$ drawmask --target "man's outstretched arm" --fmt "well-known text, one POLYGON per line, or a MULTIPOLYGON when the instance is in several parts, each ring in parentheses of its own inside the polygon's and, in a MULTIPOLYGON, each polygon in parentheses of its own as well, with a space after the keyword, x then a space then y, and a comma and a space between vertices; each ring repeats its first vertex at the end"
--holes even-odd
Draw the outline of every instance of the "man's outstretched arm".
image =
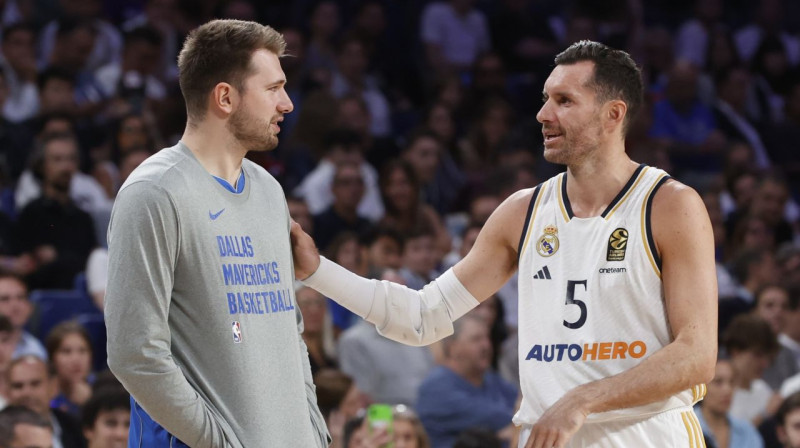
POLYGON ((426 345, 452 334, 452 322, 489 297, 505 284, 517 268, 517 248, 532 190, 523 190, 511 196, 498 207, 486 223, 470 253, 454 267, 418 291, 391 282, 365 279, 320 256, 312 239, 294 222, 291 231, 296 277, 312 288, 331 298, 376 326, 380 333, 389 338, 411 345, 426 345))

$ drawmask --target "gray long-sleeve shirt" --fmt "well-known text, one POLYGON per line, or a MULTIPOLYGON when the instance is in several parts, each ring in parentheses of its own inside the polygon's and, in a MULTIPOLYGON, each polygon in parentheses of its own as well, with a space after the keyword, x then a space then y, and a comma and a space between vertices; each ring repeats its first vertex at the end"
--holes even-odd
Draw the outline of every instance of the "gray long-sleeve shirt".
POLYGON ((293 291, 294 274, 290 243, 288 210, 281 187, 266 171, 246 160, 242 163, 244 188, 238 194, 224 187, 205 170, 186 146, 180 143, 151 157, 129 177, 116 199, 109 230, 109 275, 105 313, 108 332, 108 365, 150 417, 191 447, 318 447, 327 445, 327 430, 316 403, 306 347, 300 335, 302 322, 293 291))

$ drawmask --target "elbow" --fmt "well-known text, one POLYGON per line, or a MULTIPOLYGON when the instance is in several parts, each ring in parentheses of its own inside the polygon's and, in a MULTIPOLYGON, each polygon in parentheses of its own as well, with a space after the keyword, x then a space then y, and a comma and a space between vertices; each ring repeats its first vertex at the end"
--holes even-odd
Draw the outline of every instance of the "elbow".
POLYGON ((717 353, 717 348, 715 347, 706 354, 702 356, 697 366, 697 376, 699 381, 695 382, 705 384, 711 382, 715 376, 717 353))

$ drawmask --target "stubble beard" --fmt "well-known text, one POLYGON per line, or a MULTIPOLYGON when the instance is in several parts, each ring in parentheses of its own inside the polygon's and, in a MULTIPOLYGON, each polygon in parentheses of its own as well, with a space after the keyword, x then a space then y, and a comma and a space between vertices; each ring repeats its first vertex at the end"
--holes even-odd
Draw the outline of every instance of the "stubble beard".
POLYGON ((561 128, 563 136, 560 147, 549 149, 545 146, 543 155, 546 161, 556 164, 565 165, 573 165, 580 162, 597 149, 601 139, 601 133, 599 119, 596 119, 589 122, 573 128, 579 133, 576 135, 561 128))
POLYGON ((275 149, 278 144, 278 137, 271 129, 271 119, 267 120, 259 118, 250 113, 246 108, 238 108, 231 116, 227 125, 228 129, 237 141, 248 151, 269 151, 275 149))

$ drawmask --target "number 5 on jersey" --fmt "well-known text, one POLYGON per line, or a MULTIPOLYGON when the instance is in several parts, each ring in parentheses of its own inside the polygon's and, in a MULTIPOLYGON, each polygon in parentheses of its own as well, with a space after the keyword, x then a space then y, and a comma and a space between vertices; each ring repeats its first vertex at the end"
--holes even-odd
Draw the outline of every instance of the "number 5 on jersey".
POLYGON ((579 299, 575 298, 576 294, 576 285, 582 286, 584 292, 587 291, 587 280, 568 280, 567 284, 566 305, 577 305, 580 309, 580 317, 574 322, 563 321, 564 326, 571 329, 577 329, 581 327, 585 324, 587 317, 587 307, 585 302, 579 299))

